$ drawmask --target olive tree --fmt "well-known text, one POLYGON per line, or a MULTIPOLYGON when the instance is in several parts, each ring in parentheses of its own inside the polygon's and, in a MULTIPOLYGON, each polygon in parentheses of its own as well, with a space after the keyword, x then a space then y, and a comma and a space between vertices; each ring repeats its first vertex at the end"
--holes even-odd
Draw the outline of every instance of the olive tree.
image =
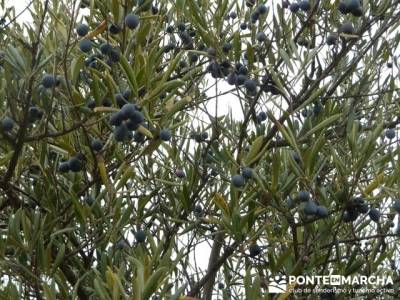
MULTIPOLYGON (((294 294, 288 289, 279 295, 267 292, 272 277, 294 275, 361 274, 392 277, 394 281, 384 287, 399 289, 399 202, 400 167, 398 158, 399 86, 397 56, 399 52, 400 0, 345 0, 267 1, 245 0, 31 0, 20 15, 10 1, 2 0, 0 32, 0 139, 0 253, 1 299, 270 299, 307 298, 306 294, 294 294)), ((335 291, 316 296, 335 299, 335 291)), ((396 295, 388 293, 379 297, 391 299, 396 295)))

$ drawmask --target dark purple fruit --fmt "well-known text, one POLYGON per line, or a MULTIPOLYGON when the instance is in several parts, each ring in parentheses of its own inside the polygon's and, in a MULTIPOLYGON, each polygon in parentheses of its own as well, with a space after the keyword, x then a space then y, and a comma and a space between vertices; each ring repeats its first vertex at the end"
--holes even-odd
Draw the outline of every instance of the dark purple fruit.
POLYGON ((290 4, 289 8, 292 13, 294 13, 298 12, 300 8, 298 3, 296 2, 294 2, 290 4))
POLYGON ((194 212, 195 216, 200 217, 201 217, 203 213, 203 209, 201 205, 199 204, 197 204, 194 208, 194 212))
POLYGON ((338 9, 342 14, 346 14, 349 13, 349 12, 348 8, 345 2, 341 1, 339 4, 338 9))
POLYGON ((356 220, 358 216, 358 214, 357 210, 353 209, 346 209, 343 214, 343 221, 346 223, 352 222, 356 220))
POLYGON ((144 121, 144 117, 143 115, 140 111, 136 110, 132 115, 130 118, 134 123, 139 124, 143 122, 144 121))
POLYGON ((101 53, 105 55, 109 55, 112 49, 112 48, 111 44, 110 44, 106 42, 100 45, 100 49, 101 53))
POLYGON ((170 130, 168 129, 162 129, 160 132, 159 136, 162 141, 169 141, 171 139, 172 135, 170 130))
POLYGON ((261 14, 265 14, 267 12, 267 8, 264 4, 260 4, 257 8, 257 12, 261 15, 261 14))
POLYGON ((379 222, 380 217, 380 213, 378 209, 374 208, 370 208, 370 209, 368 214, 371 220, 377 223, 379 222))
POLYGON ((54 76, 50 74, 45 74, 42 79, 42 83, 43 87, 47 88, 51 88, 55 86, 56 81, 54 76))
POLYGON ((329 34, 327 37, 326 41, 327 45, 335 45, 337 42, 337 35, 335 34, 329 34))
POLYGON ((390 139, 394 139, 396 135, 396 131, 392 128, 390 128, 386 130, 385 133, 386 138, 390 139))
POLYGON ((252 23, 256 23, 259 19, 259 13, 256 11, 254 12, 250 15, 252 23))
POLYGON ((109 28, 109 32, 112 34, 119 34, 121 31, 120 25, 119 27, 117 24, 111 23, 113 24, 110 24, 109 28))
POLYGON ((300 191, 297 196, 297 200, 300 202, 306 202, 310 200, 310 194, 306 191, 300 191))
POLYGON ((124 119, 124 114, 120 111, 119 111, 112 114, 109 119, 109 124, 113 126, 117 126, 121 125, 121 124, 124 119))
POLYGON ((128 130, 132 131, 138 129, 138 128, 140 124, 136 123, 133 121, 131 120, 133 119, 128 119, 125 123, 126 127, 127 125, 128 130))
POLYGON ((14 126, 14 120, 9 117, 6 116, 2 121, 2 127, 3 131, 7 132, 12 130, 14 126))
POLYGON ((358 211, 363 214, 367 213, 369 208, 368 209, 368 205, 364 204, 362 204, 358 206, 358 211))
POLYGON ((315 202, 313 201, 308 201, 305 206, 304 209, 304 213, 307 215, 315 215, 317 212, 317 206, 315 202))
POLYGON ((125 241, 121 239, 121 240, 118 241, 115 246, 117 248, 115 249, 121 250, 125 248, 126 244, 126 243, 125 241))
POLYGON ((177 27, 179 31, 184 32, 186 30, 186 26, 185 23, 182 22, 178 24, 177 27))
POLYGON ((96 106, 96 101, 94 100, 89 100, 86 105, 88 105, 86 106, 90 109, 94 109, 96 106))
POLYGON ((257 33, 256 37, 257 41, 261 43, 262 42, 264 42, 267 38, 266 34, 264 32, 261 32, 257 33))
POLYGON ((134 141, 138 143, 143 143, 145 140, 145 136, 140 132, 138 131, 137 130, 133 136, 134 141))
POLYGON ((180 169, 176 169, 175 172, 175 176, 179 178, 184 178, 186 175, 184 171, 180 169))
POLYGON ((253 169, 248 167, 244 167, 242 171, 242 174, 245 179, 249 179, 252 178, 253 174, 253 169))
POLYGON ((295 151, 292 155, 293 160, 298 164, 302 163, 301 162, 301 156, 296 152, 295 151))
POLYGON ((229 85, 235 85, 237 82, 237 77, 236 73, 230 73, 227 78, 227 81, 229 85))
POLYGON ((87 39, 84 39, 80 41, 79 46, 79 47, 81 51, 86 53, 91 51, 92 49, 92 43, 91 41, 87 39))
POLYGON ((58 171, 61 173, 65 173, 69 171, 70 171, 69 164, 68 162, 61 162, 58 168, 58 171))
POLYGON ((100 139, 93 139, 91 142, 91 147, 94 151, 98 151, 97 152, 102 150, 104 144, 103 143, 100 139))
POLYGON ((117 49, 111 49, 110 54, 109 52, 109 57, 111 61, 112 62, 116 63, 120 61, 120 58, 121 54, 119 50, 117 49))
POLYGON ((87 35, 89 31, 89 29, 88 25, 84 24, 80 24, 76 27, 76 31, 78 35, 82 37, 87 35))
POLYGON ((202 141, 206 141, 207 140, 209 136, 207 132, 202 132, 200 135, 201 142, 202 141))
POLYGON ((82 170, 82 161, 76 156, 72 156, 68 161, 69 169, 73 172, 78 172, 82 170))
POLYGON ((229 17, 232 19, 236 19, 237 15, 237 13, 233 11, 231 13, 230 11, 229 17))
POLYGON ((267 114, 263 111, 262 111, 257 115, 257 119, 258 123, 260 123, 266 120, 267 118, 267 114))
POLYGON ((247 91, 251 93, 255 93, 257 89, 257 85, 255 81, 250 79, 247 79, 244 83, 244 85, 247 91))
POLYGON ((286 204, 289 209, 294 208, 295 206, 295 202, 292 197, 288 196, 286 200, 286 204))
POLYGON ((128 139, 129 133, 127 126, 123 123, 118 126, 115 127, 113 133, 114 137, 116 141, 121 142, 128 139))
POLYGON ((251 244, 253 245, 250 245, 249 249, 249 253, 251 257, 255 257, 259 255, 261 252, 262 251, 260 246, 256 244, 251 244))
POLYGON ((197 62, 199 58, 197 54, 191 54, 190 57, 190 62, 192 63, 196 63, 197 62))
POLYGON ((135 105, 131 103, 126 103, 128 104, 124 104, 121 109, 121 112, 125 119, 131 118, 135 113, 137 111, 136 109, 136 105, 135 105))
POLYGON ((222 48, 224 53, 228 53, 232 48, 232 45, 230 43, 226 43, 222 46, 224 47, 222 48))
POLYGON ((107 98, 102 101, 102 105, 105 107, 111 107, 112 105, 112 101, 109 99, 107 98))
POLYGON ((84 202, 89 206, 92 206, 95 200, 94 199, 91 195, 89 195, 84 198, 84 202))
POLYGON ((328 209, 324 206, 317 206, 317 208, 316 215, 322 218, 324 218, 328 217, 328 209))
POLYGON ((361 4, 359 0, 347 0, 346 4, 347 10, 350 12, 354 12, 352 11, 356 10, 361 7, 361 4))
POLYGON ((208 47, 207 54, 210 56, 215 57, 217 53, 216 49, 211 47, 209 49, 208 47))
POLYGON ((363 14, 363 10, 361 6, 359 6, 359 7, 351 11, 351 14, 356 17, 361 17, 363 14))
POLYGON ((146 233, 142 230, 138 230, 135 234, 135 238, 138 243, 143 243, 146 239, 146 233))
POLYGON ((311 7, 310 2, 307 0, 303 0, 299 2, 299 8, 303 11, 309 11, 311 7))
POLYGON ((342 33, 348 34, 352 34, 356 31, 355 30, 353 26, 350 22, 347 22, 343 24, 342 25, 339 29, 339 32, 342 33))
POLYGON ((125 24, 129 29, 133 30, 137 28, 139 24, 140 20, 138 16, 134 14, 128 14, 125 18, 125 24))
POLYGON ((245 184, 245 180, 244 176, 240 175, 241 174, 237 174, 233 176, 232 175, 231 181, 232 185, 238 188, 243 187, 245 184))
POLYGON ((240 74, 237 77, 236 85, 238 85, 239 86, 244 84, 247 79, 248 79, 246 75, 240 74))

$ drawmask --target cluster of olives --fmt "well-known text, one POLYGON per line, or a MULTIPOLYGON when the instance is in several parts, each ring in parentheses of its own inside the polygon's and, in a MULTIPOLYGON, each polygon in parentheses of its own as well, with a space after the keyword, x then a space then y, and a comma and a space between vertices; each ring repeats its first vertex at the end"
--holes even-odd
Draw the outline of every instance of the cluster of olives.
MULTIPOLYGON (((361 17, 363 13, 363 11, 360 0, 345 0, 347 1, 342 1, 340 2, 338 7, 339 11, 343 14, 347 14, 350 13, 354 16, 357 17, 361 17)), ((350 35, 355 33, 355 29, 352 24, 351 22, 346 22, 341 25, 339 29, 339 33, 350 34, 350 35)), ((334 33, 330 33, 327 37, 326 41, 327 45, 334 45, 337 43, 338 35, 334 33)))
POLYGON ((311 8, 310 2, 307 0, 301 0, 303 1, 293 2, 289 5, 290 12, 296 13, 300 10, 301 10, 305 12, 309 11, 311 8))
POLYGON ((275 82, 271 77, 272 76, 264 75, 261 80, 261 85, 260 87, 262 91, 266 93, 270 93, 273 95, 279 95, 280 93, 280 91, 275 82))
POLYGON ((194 139, 195 141, 199 143, 207 141, 208 137, 209 137, 208 132, 204 131, 205 132, 192 132, 190 136, 190 138, 194 139))
POLYGON ((343 14, 347 14, 350 13, 354 16, 357 17, 361 17, 363 13, 362 5, 361 4, 360 0, 345 0, 347 1, 342 1, 340 2, 338 7, 339 11, 343 14))
MULTIPOLYGON (((327 208, 325 206, 321 205, 317 205, 315 201, 311 200, 311 197, 309 192, 305 191, 301 191, 297 194, 296 198, 297 202, 304 203, 305 203, 303 210, 304 214, 308 216, 315 216, 320 218, 324 218, 328 217, 329 213, 327 208)), ((295 207, 294 206, 294 201, 289 196, 288 200, 288 204, 289 208, 295 207)))
POLYGON ((343 214, 343 221, 347 223, 352 222, 356 220, 360 214, 364 214, 368 213, 369 216, 371 220, 375 222, 379 222, 380 217, 380 213, 378 209, 373 207, 369 208, 365 201, 362 197, 356 197, 351 200, 348 204, 343 214))
MULTIPOLYGON (((108 57, 108 64, 115 63, 120 61, 120 51, 118 48, 114 47, 108 42, 104 42, 97 46, 99 47, 100 53, 92 54, 86 59, 85 64, 88 66, 95 68, 97 68, 96 59, 102 59, 104 55, 108 57)), ((91 52, 95 44, 89 38, 85 38, 89 32, 89 26, 85 24, 80 24, 76 27, 76 31, 79 36, 84 38, 79 41, 79 48, 82 52, 87 53, 91 52)), ((124 21, 125 26, 130 29, 134 30, 138 27, 140 23, 140 19, 137 15, 133 14, 127 14, 124 21)), ((121 30, 121 27, 113 23, 111 23, 108 29, 111 34, 119 34, 121 30)))
MULTIPOLYGON (((146 241, 147 235, 145 231, 141 229, 140 229, 136 231, 134 235, 137 243, 140 244, 144 243, 146 241)), ((124 239, 120 239, 115 245, 115 248, 118 250, 122 250, 128 246, 128 244, 124 239)))
POLYGON ((65 161, 61 162, 58 168, 58 171, 61 173, 65 173, 70 171, 73 172, 79 172, 83 169, 85 157, 80 153, 77 154, 77 155, 70 157, 68 161, 65 161))
POLYGON ((312 109, 313 110, 305 108, 301 111, 301 115, 305 118, 310 117, 308 116, 313 116, 315 117, 319 115, 323 110, 323 106, 319 101, 315 103, 312 109))
POLYGON ((132 132, 138 129, 141 124, 145 121, 144 115, 143 114, 138 106, 132 103, 125 103, 118 112, 113 113, 109 118, 109 124, 114 126, 113 134, 115 141, 121 142, 129 140, 133 138, 137 142, 143 142, 145 138, 142 132, 136 131, 134 135, 132 132))
POLYGON ((236 174, 232 176, 231 181, 232 185, 237 188, 240 188, 244 186, 247 180, 251 179, 253 176, 253 169, 249 167, 244 167, 241 174, 236 174))
POLYGON ((267 13, 267 8, 264 4, 260 4, 255 10, 255 11, 252 12, 250 16, 251 21, 253 24, 260 20, 260 16, 261 16, 267 13))
POLYGON ((249 77, 248 75, 248 71, 246 67, 240 63, 236 63, 234 70, 227 76, 227 81, 229 85, 244 86, 246 90, 249 94, 255 94, 257 91, 257 82, 249 77))
MULTIPOLYGON (((39 120, 43 117, 44 111, 40 108, 36 106, 30 106, 28 112, 28 119, 30 123, 34 123, 34 122, 39 120)), ((5 116, 2 120, 1 124, 3 132, 11 132, 15 125, 15 121, 11 117, 5 116)))

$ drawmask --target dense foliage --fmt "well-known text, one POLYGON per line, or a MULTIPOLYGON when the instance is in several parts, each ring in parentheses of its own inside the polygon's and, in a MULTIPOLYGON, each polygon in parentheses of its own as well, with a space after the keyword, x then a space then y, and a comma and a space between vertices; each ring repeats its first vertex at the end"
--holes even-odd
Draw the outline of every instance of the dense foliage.
MULTIPOLYGON (((206 0, 32 0, 27 8, 32 20, 24 22, 9 2, 3 0, 0 30, 0 139, 0 253, 1 299, 219 299, 275 299, 279 295, 267 294, 270 276, 287 275, 365 274, 392 276, 395 290, 399 288, 399 248, 400 170, 397 125, 399 121, 399 86, 397 58, 400 38, 400 1, 392 0, 308 0, 304 1, 206 0)), ((280 299, 309 297, 288 293, 280 295, 280 299)), ((320 294, 321 298, 335 299, 335 295, 320 294)), ((394 295, 380 295, 390 300, 394 295)))

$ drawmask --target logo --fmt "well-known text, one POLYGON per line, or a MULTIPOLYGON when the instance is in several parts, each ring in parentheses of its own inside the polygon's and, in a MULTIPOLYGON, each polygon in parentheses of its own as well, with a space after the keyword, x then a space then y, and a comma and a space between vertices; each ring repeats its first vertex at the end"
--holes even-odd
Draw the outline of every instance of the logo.
MULTIPOLYGON (((268 292, 276 294, 284 293, 288 290, 288 286, 292 289, 300 291, 302 286, 308 286, 312 285, 316 288, 323 286, 336 286, 340 291, 340 286, 348 285, 353 286, 378 286, 393 285, 393 279, 389 276, 349 276, 335 275, 331 275, 317 276, 288 276, 288 277, 284 275, 280 276, 274 276, 270 277, 268 287, 268 292)), ((306 287, 304 291, 308 290, 312 291, 307 287, 306 287)))
POLYGON ((285 292, 287 288, 287 279, 285 275, 281 276, 277 276, 270 278, 270 280, 268 286, 268 292, 276 294, 285 292))

